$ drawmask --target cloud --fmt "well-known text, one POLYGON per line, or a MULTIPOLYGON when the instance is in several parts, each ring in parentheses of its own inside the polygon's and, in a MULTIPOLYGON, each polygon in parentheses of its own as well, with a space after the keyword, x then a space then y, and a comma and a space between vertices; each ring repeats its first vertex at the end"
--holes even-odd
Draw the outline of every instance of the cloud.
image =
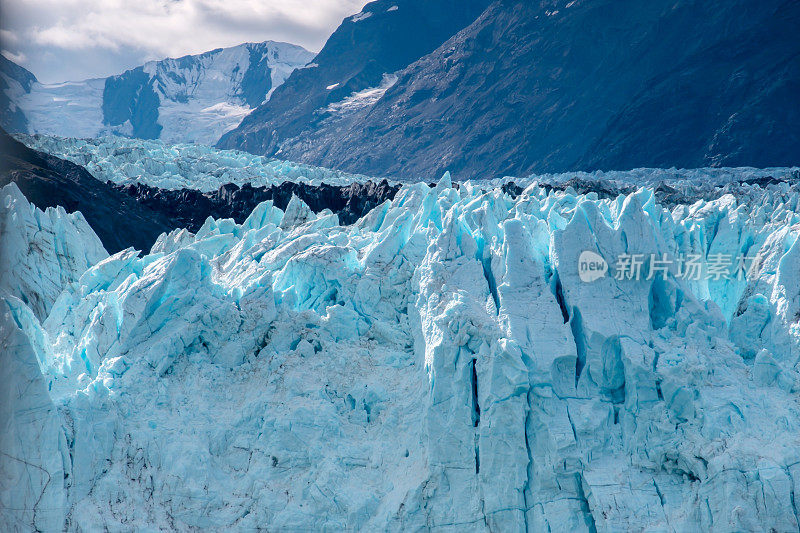
POLYGON ((91 69, 92 62, 87 59, 97 55, 94 76, 107 75, 137 65, 129 62, 192 54, 251 41, 271 40, 293 42, 314 51, 319 50, 329 35, 345 17, 359 11, 367 0, 138 0, 134 2, 127 0, 0 0, 3 16, 0 20, 0 44, 17 57, 26 57, 26 65, 41 79, 52 81, 81 78, 71 66, 80 66, 80 70, 91 69), (118 66, 114 65, 113 56, 118 56, 118 66), (116 69, 111 72, 99 71, 108 68, 116 69))
POLYGON ((23 53, 14 53, 5 49, 1 49, 0 53, 8 59, 18 64, 25 62, 27 58, 23 53))
POLYGON ((16 45, 19 41, 19 39, 15 33, 9 30, 0 29, 0 42, 16 45))

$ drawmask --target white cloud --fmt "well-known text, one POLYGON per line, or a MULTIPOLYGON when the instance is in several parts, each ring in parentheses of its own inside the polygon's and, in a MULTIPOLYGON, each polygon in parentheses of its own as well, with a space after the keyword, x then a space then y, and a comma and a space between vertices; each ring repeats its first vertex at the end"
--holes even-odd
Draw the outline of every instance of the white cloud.
POLYGON ((25 62, 27 58, 23 53, 14 53, 5 49, 1 49, 0 54, 1 54, 12 61, 18 64, 25 62))
POLYGON ((4 29, 0 29, 0 42, 16 45, 20 41, 16 34, 12 31, 4 29))
POLYGON ((114 69, 114 57, 118 57, 116 72, 135 65, 130 62, 197 53, 220 47, 231 46, 249 41, 271 40, 292 42, 317 51, 343 18, 359 11, 368 0, 37 0, 0 0, 4 16, 0 24, 0 44, 16 56, 27 56, 27 66, 41 79, 49 81, 87 77, 82 75, 108 75, 107 69, 114 69), (88 61, 93 54, 97 56, 97 62, 88 61), (96 72, 84 72, 93 66, 96 72))

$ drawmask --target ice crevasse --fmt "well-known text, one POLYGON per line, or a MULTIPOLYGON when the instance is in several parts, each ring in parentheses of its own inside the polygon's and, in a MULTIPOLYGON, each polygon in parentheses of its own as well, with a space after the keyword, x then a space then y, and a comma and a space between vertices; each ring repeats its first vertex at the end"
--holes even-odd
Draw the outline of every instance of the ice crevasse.
POLYGON ((34 275, 59 280, 60 293, 37 294, 39 284, 18 282, 22 290, 2 292, 1 518, 18 529, 266 528, 271 530, 664 531, 798 530, 800 484, 800 213, 796 186, 785 184, 665 210, 647 188, 612 200, 530 186, 516 198, 466 182, 456 190, 446 175, 437 186, 411 185, 349 227, 328 211, 315 214, 295 198, 283 212, 266 201, 243 224, 209 219, 196 235, 183 230, 162 236, 146 256, 132 250, 86 257, 88 264, 42 260, 54 250, 93 249, 97 241, 76 215, 42 216, 10 185, 2 191, 2 219, 24 212, 39 221, 42 231, 28 231, 23 224, 3 225, 2 242, 13 243, 18 266, 2 274, 15 280, 34 275), (588 284, 578 277, 578 256, 587 249, 607 259, 626 254, 759 254, 759 267, 745 279, 683 280, 673 269, 662 279, 618 280, 609 275, 588 284))

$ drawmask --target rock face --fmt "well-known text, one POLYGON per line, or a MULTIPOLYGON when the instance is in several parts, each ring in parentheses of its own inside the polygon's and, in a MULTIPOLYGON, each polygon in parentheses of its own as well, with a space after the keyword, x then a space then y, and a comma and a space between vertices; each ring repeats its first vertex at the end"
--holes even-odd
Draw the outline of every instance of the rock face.
POLYGON ((140 250, 148 250, 159 235, 175 228, 175 224, 169 217, 140 205, 135 199, 96 179, 82 167, 50 155, 32 150, 0 131, 0 187, 13 182, 29 200, 42 209, 59 206, 68 211, 79 211, 100 238, 106 250, 112 253, 131 246, 140 250))
MULTIPOLYGON (((276 107, 282 93, 246 118, 239 127, 222 138, 220 145, 359 173, 417 179, 450 170, 459 179, 489 178, 538 172, 649 167, 776 166, 797 164, 800 75, 800 43, 794 31, 800 21, 800 4, 789 0, 681 1, 564 0, 541 2, 496 1, 466 28, 427 55, 391 75, 389 89, 374 79, 372 99, 359 88, 350 90, 347 97, 361 105, 333 105, 345 97, 331 97, 313 121, 299 117, 295 111, 276 107)), ((281 89, 295 103, 316 92, 289 83, 281 89)), ((312 75, 299 70, 292 78, 312 75)))
MULTIPOLYGON (((343 227, 329 210, 315 214, 296 198, 283 211, 267 200, 242 222, 209 219, 196 233, 176 231, 159 239, 149 256, 124 251, 94 264, 66 287, 42 322, 13 296, 4 296, 4 368, 26 368, 2 380, 4 426, 27 438, 28 461, 50 473, 45 500, 55 516, 34 514, 45 479, 38 467, 19 493, 1 486, 6 523, 57 529, 191 529, 549 531, 711 531, 798 530, 800 391, 800 195, 794 182, 746 187, 747 196, 727 195, 666 210, 646 188, 613 199, 529 186, 514 199, 502 190, 463 184, 456 190, 445 176, 437 186, 408 185, 355 224, 343 227), (731 271, 730 278, 688 277, 673 263, 653 277, 628 278, 617 258, 642 253, 645 273, 655 257, 697 254, 707 266, 719 255, 759 255, 753 269, 731 271), (582 281, 579 258, 587 250, 608 262, 608 272, 592 282, 582 281)), ((1 439, 0 471, 16 471, 7 447, 18 445, 1 439)), ((88 238, 68 228, 59 237, 78 247, 88 238)))
POLYGON ((264 102, 292 71, 310 61, 314 54, 296 45, 268 41, 260 43, 246 43, 235 47, 213 50, 202 54, 149 62, 139 67, 108 78, 53 84, 29 83, 24 91, 15 91, 13 102, 28 120, 25 127, 17 122, 11 131, 52 134, 70 137, 92 137, 113 134, 146 139, 163 139, 170 142, 194 142, 212 144, 225 132, 236 126, 249 111, 264 102))

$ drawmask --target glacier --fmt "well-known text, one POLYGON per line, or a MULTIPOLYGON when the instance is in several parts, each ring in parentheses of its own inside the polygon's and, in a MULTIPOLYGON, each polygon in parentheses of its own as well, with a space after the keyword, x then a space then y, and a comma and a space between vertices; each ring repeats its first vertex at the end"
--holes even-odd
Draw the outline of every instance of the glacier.
MULTIPOLYGON (((257 155, 237 150, 218 149, 202 145, 180 143, 174 144, 160 140, 145 140, 120 137, 103 137, 92 139, 73 138, 39 134, 30 135, 18 133, 13 136, 28 147, 82 165, 98 179, 124 185, 137 183, 170 190, 185 188, 211 192, 228 183, 239 185, 269 186, 288 181, 313 184, 347 185, 355 181, 366 181, 371 177, 285 160, 257 155)), ((512 182, 524 187, 534 183, 560 185, 575 180, 624 186, 647 186, 655 188, 663 184, 684 189, 689 188, 688 194, 702 196, 704 187, 718 187, 761 178, 799 175, 800 167, 751 168, 747 167, 727 168, 709 167, 693 169, 642 168, 623 171, 608 171, 549 173, 518 177, 489 178, 475 181, 487 187, 499 187, 512 182)), ((386 179, 391 183, 403 183, 409 181, 395 177, 386 179)), ((389 85, 394 78, 387 78, 389 85)), ((372 97, 365 91, 365 98, 372 97)))
POLYGON ((161 236, 150 251, 125 250, 108 257, 78 214, 36 210, 11 184, 2 189, 3 279, 2 291, 3 389, 0 447, 0 513, 12 529, 122 530, 191 529, 525 531, 797 531, 800 479, 800 186, 795 178, 764 186, 742 184, 717 198, 664 207, 651 186, 609 199, 532 182, 516 197, 481 182, 452 183, 447 173, 436 185, 410 184, 352 225, 343 226, 329 210, 315 214, 295 197, 284 211, 262 202, 242 224, 209 218, 196 234, 180 229, 161 236), (590 283, 580 280, 578 256, 588 250, 610 263, 623 254, 756 255, 759 261, 743 278, 685 280, 673 266, 655 279, 619 279, 609 274, 590 283))
POLYGON ((222 185, 233 183, 240 186, 247 183, 255 187, 278 185, 286 181, 314 184, 348 185, 354 181, 367 181, 368 177, 325 168, 260 156, 236 150, 220 150, 197 144, 180 143, 173 144, 158 140, 144 140, 119 137, 103 137, 92 139, 66 138, 57 136, 16 134, 15 138, 32 149, 50 154, 82 166, 98 179, 124 185, 137 183, 170 190, 189 188, 207 192, 217 191, 222 185))
MULTIPOLYGON (((169 190, 189 188, 210 193, 231 182, 239 186, 248 183, 254 187, 277 185, 286 181, 313 184, 348 185, 355 181, 367 181, 371 177, 285 160, 257 155, 237 150, 218 149, 202 145, 181 143, 174 144, 160 140, 145 140, 120 137, 104 137, 89 139, 37 134, 32 135, 17 133, 14 137, 33 150, 41 151, 83 166, 98 179, 124 185, 137 183, 169 190)), ((534 183, 557 186, 576 180, 620 187, 645 186, 656 188, 661 184, 680 188, 688 195, 699 197, 709 192, 708 187, 717 187, 765 178, 785 176, 795 180, 800 173, 800 167, 779 167, 762 169, 746 167, 728 168, 709 167, 693 169, 642 168, 622 171, 566 172, 514 177, 490 178, 474 181, 486 187, 501 187, 509 182, 525 187, 534 183)), ((357 105, 360 97, 372 98, 372 88, 348 104, 357 105)), ((391 184, 405 183, 409 180, 387 177, 391 184)), ((394 81, 392 77, 383 80, 389 85, 394 81)), ((333 113, 335 105, 327 109, 333 113)))

